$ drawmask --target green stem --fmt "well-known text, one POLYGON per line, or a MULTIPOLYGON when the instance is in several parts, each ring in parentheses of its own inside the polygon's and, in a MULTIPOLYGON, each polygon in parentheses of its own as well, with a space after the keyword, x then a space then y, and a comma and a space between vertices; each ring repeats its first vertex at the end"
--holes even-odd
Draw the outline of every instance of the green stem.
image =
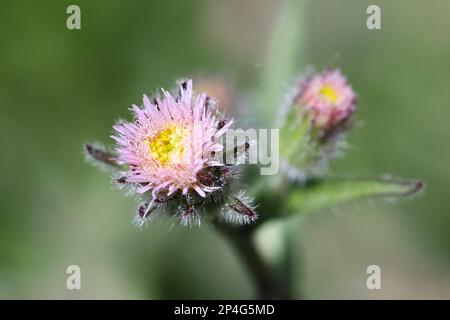
POLYGON ((274 273, 260 254, 255 246, 252 238, 253 232, 256 229, 249 226, 237 226, 216 222, 216 227, 230 242, 239 255, 247 269, 255 285, 258 299, 290 299, 291 297, 287 286, 283 284, 280 280, 274 273))

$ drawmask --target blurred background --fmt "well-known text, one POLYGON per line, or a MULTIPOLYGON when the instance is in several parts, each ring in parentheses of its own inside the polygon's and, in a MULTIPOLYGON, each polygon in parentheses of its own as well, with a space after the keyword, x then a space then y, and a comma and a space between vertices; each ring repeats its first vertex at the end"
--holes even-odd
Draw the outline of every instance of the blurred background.
MULTIPOLYGON (((112 124, 119 118, 129 118, 128 107, 133 103, 140 104, 142 93, 153 94, 161 86, 170 88, 179 77, 224 79, 246 103, 230 103, 229 109, 251 105, 251 92, 258 84, 263 69, 267 69, 266 48, 284 2, 275 0, 121 1, 21 1, 3 0, 0 5, 0 132, 2 147, 0 177, 0 298, 136 299, 191 298, 252 298, 254 293, 250 278, 229 245, 208 224, 198 228, 184 228, 162 220, 141 231, 130 223, 136 206, 133 200, 111 186, 111 177, 85 162, 81 144, 95 140, 109 144, 112 124), (81 266, 82 290, 67 290, 66 285, 66 267, 73 264, 81 266), (81 30, 68 30, 66 9, 72 3, 81 7, 81 30)), ((364 124, 350 136, 351 148, 345 157, 334 162, 331 172, 376 177, 386 173, 427 181, 426 193, 419 198, 392 204, 366 203, 327 210, 295 220, 294 232, 297 276, 293 285, 298 296, 317 299, 450 298, 450 150, 449 145, 450 85, 450 2, 445 0, 419 1, 320 0, 306 3, 298 14, 301 21, 293 26, 301 44, 298 69, 290 70, 293 76, 313 64, 319 69, 339 66, 348 77, 360 98, 358 117, 364 124), (382 290, 367 290, 366 285, 366 267, 374 263, 382 269, 382 290), (371 31, 366 28, 368 4, 377 4, 381 7, 382 30, 371 31)), ((257 241, 268 250, 276 247, 276 239, 261 234, 257 241)), ((250 110, 228 110, 233 113, 254 116, 250 110)))

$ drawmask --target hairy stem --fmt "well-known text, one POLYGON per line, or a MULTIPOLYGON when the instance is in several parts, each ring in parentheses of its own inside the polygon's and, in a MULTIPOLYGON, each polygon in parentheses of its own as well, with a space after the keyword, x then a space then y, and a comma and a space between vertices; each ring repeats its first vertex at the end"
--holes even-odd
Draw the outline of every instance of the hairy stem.
POLYGON ((267 264, 256 248, 252 239, 253 231, 255 229, 248 226, 236 226, 217 222, 215 224, 217 228, 230 242, 240 257, 243 263, 246 267, 255 285, 258 299, 290 299, 291 297, 287 286, 283 284, 267 264))

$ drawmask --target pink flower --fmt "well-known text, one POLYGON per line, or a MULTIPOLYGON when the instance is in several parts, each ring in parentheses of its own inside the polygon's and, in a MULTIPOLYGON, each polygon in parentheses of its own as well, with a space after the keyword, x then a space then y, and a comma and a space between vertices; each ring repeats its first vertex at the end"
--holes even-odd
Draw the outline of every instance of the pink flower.
POLYGON ((135 121, 128 123, 120 122, 113 127, 118 133, 112 137, 118 144, 116 148, 118 155, 117 161, 121 164, 127 165, 129 169, 125 175, 126 182, 136 184, 138 193, 152 192, 153 200, 160 195, 169 196, 177 192, 184 195, 193 190, 202 197, 218 188, 213 183, 205 184, 200 175, 206 169, 223 165, 219 157, 223 147, 218 140, 233 122, 217 118, 211 110, 206 94, 193 95, 192 80, 180 84, 180 94, 175 98, 162 88, 163 98, 156 98, 152 103, 145 94, 143 100, 143 109, 133 105, 132 110, 135 116, 135 121))
POLYGON ((315 74, 303 81, 300 86, 300 91, 296 98, 296 103, 300 105, 301 109, 311 120, 315 127, 320 128, 329 129, 349 118, 350 115, 355 111, 356 105, 356 95, 346 78, 341 74, 340 70, 329 70, 319 74, 315 74))

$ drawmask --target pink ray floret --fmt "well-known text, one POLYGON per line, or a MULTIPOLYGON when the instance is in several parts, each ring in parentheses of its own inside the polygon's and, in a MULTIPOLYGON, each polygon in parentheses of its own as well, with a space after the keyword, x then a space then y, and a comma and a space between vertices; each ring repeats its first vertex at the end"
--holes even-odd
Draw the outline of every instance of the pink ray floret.
POLYGON ((120 122, 113 127, 116 133, 112 138, 117 142, 118 162, 129 167, 126 176, 126 182, 136 184, 138 193, 152 192, 154 199, 160 193, 170 195, 178 191, 184 194, 194 191, 204 198, 209 192, 215 191, 214 187, 202 185, 198 178, 199 172, 209 167, 223 165, 220 157, 223 146, 219 143, 219 139, 233 122, 230 120, 219 126, 220 118, 209 108, 206 94, 193 95, 192 79, 180 85, 180 96, 174 97, 162 88, 162 98, 156 98, 153 102, 144 94, 142 109, 134 104, 131 109, 135 117, 133 122, 120 122))

